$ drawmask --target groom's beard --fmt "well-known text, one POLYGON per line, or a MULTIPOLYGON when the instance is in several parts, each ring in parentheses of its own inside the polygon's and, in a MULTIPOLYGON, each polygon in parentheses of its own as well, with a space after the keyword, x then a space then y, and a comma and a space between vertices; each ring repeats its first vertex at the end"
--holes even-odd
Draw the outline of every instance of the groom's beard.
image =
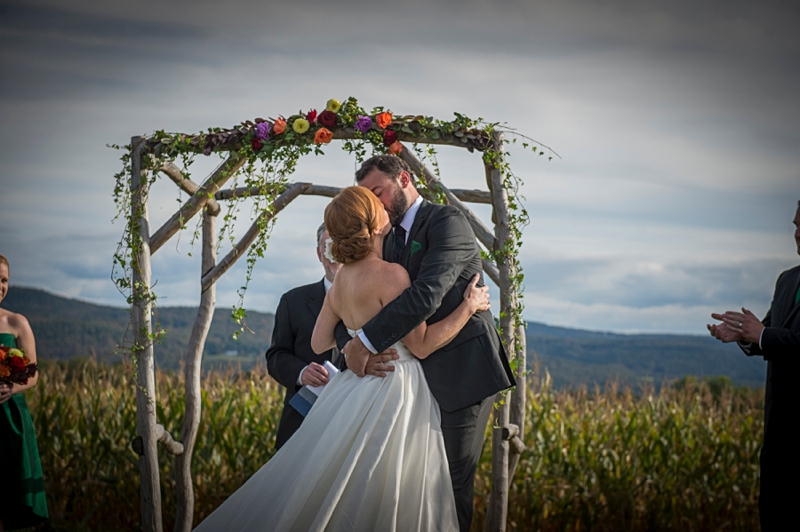
POLYGON ((401 189, 397 188, 393 196, 389 209, 387 209, 391 225, 394 226, 398 225, 402 220, 409 206, 406 198, 401 189))

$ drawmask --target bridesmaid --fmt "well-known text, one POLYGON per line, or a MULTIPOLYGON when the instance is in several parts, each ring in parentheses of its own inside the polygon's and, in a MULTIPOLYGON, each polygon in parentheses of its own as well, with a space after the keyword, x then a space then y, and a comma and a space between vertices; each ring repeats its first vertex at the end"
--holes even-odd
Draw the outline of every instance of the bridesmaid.
MULTIPOLYGON (((25 385, 13 384, 0 384, 0 456, 3 464, 0 485, 0 532, 36 526, 49 518, 44 488, 44 482, 33 424, 24 395, 25 390, 37 385, 38 373, 25 385)), ((35 339, 27 319, 22 315, 0 308, 0 345, 22 348, 32 363, 36 361, 35 339)), ((9 266, 7 259, 0 254, 0 303, 8 292, 9 266)))

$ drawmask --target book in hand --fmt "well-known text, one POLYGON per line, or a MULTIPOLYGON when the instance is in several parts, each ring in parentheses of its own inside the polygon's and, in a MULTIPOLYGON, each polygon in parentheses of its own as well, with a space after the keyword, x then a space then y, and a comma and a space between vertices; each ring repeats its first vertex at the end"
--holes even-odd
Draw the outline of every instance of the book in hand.
MULTIPOLYGON (((289 404, 304 417, 306 416, 322 391, 326 385, 318 386, 312 386, 304 385, 299 389, 289 401, 289 404)), ((328 361, 324 361, 323 367, 328 371, 329 379, 333 378, 339 371, 336 367, 328 361)))

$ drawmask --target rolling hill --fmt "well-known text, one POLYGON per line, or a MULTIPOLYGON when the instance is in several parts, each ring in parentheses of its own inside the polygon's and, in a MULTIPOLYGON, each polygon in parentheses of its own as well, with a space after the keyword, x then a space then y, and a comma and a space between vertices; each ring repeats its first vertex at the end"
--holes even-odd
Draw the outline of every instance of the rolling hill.
MULTIPOLYGON (((757 387, 763 386, 766 368, 763 360, 744 356, 736 346, 721 344, 709 337, 683 335, 619 334, 555 327, 529 321, 526 332, 529 366, 537 359, 541 367, 549 369, 555 387, 586 384, 590 386, 616 378, 634 386, 649 382, 657 386, 663 381, 691 375, 700 377, 726 375, 736 384, 757 387)), ((129 313, 127 309, 102 306, 58 296, 37 289, 14 287, 3 302, 2 307, 24 314, 29 320, 36 335, 38 356, 43 359, 67 359, 78 356, 93 356, 109 362, 122 360, 116 346, 132 337, 127 329, 129 313)), ((230 318, 229 308, 217 308, 205 348, 204 364, 208 367, 235 362, 246 368, 263 363, 263 355, 269 345, 273 326, 273 314, 248 311, 247 324, 252 332, 244 331, 237 342, 232 337, 238 327, 230 318)), ((183 357, 197 309, 186 307, 158 308, 157 317, 166 333, 161 343, 156 346, 156 363, 163 369, 177 369, 183 357)))

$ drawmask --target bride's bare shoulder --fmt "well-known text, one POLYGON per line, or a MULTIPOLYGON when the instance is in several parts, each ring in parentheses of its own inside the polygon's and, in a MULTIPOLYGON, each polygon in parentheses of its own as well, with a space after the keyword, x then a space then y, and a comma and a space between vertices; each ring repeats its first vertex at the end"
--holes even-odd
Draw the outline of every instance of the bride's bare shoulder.
POLYGON ((398 296, 407 288, 411 285, 410 279, 408 273, 401 265, 392 263, 382 263, 380 271, 376 271, 376 278, 379 285, 379 291, 383 297, 381 298, 384 305, 398 296))

